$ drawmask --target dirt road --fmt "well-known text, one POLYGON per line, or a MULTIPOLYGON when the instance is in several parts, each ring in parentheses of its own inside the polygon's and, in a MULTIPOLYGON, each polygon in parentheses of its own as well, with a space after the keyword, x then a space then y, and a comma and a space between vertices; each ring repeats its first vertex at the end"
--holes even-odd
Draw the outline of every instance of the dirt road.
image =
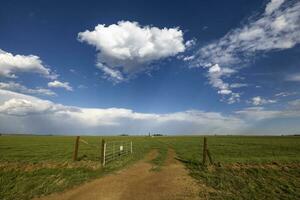
POLYGON ((101 178, 85 184, 65 192, 51 195, 40 199, 41 200, 160 200, 199 199, 198 195, 200 191, 199 186, 188 174, 184 166, 179 161, 175 160, 175 150, 169 149, 167 158, 164 165, 160 171, 155 171, 151 170, 153 166, 149 161, 153 159, 157 156, 157 151, 153 150, 148 154, 146 158, 127 168, 118 172, 101 178))

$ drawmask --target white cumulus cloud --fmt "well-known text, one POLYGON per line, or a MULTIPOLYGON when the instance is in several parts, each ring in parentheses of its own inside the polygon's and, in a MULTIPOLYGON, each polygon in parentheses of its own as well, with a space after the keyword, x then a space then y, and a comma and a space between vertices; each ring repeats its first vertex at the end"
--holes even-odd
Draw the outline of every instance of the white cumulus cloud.
POLYGON ((53 73, 52 73, 50 69, 44 66, 41 59, 38 56, 34 55, 17 55, 19 54, 14 55, 11 53, 4 51, 0 49, 0 77, 17 78, 16 73, 25 72, 37 73, 45 76, 49 78, 55 78, 58 76, 53 73))
POLYGON ((55 88, 63 88, 69 91, 73 91, 73 89, 68 82, 61 82, 56 80, 48 83, 48 87, 55 88))
MULTIPOLYGON (((98 53, 97 60, 97 66, 111 79, 116 82, 124 81, 134 74, 147 70, 151 68, 150 64, 155 61, 175 55, 181 52, 185 51, 185 45, 183 37, 183 32, 178 28, 160 28, 152 26, 142 26, 136 22, 124 21, 120 21, 116 24, 112 24, 107 26, 104 24, 97 25, 94 30, 88 30, 78 33, 78 37, 79 41, 87 43, 96 47, 98 53)), ((186 46, 190 46, 194 43, 190 41, 186 46)))

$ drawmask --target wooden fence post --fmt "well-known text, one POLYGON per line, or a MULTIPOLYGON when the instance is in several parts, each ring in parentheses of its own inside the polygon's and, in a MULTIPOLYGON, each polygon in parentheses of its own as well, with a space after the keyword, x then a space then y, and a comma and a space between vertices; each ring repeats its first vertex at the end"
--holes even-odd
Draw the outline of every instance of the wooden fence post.
POLYGON ((131 155, 133 152, 133 145, 131 140, 130 147, 131 155))
POLYGON ((73 161, 77 161, 78 154, 79 142, 80 136, 77 136, 76 139, 74 148, 73 161))
POLYGON ((207 149, 207 139, 208 138, 204 137, 203 150, 203 159, 202 164, 205 165, 206 163, 207 149))
POLYGON ((105 165, 105 158, 106 144, 104 139, 102 139, 101 150, 101 164, 103 168, 105 165))

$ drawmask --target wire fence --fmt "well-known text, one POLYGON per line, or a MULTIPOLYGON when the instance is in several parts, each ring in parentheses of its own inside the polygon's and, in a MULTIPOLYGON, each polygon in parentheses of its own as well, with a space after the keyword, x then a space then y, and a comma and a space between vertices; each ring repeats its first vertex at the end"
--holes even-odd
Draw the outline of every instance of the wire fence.
MULTIPOLYGON (((100 157, 101 163, 103 167, 108 163, 121 158, 123 156, 134 153, 133 152, 133 145, 132 141, 106 141, 102 138, 101 149, 101 155, 100 157)), ((92 148, 97 149, 98 149, 98 145, 91 144, 85 140, 77 136, 75 142, 73 157, 73 161, 77 161, 78 159, 78 155, 79 143, 81 142, 92 148)))
POLYGON ((102 162, 103 166, 108 163, 121 158, 121 157, 132 153, 132 141, 107 141, 109 142, 104 142, 103 147, 103 153, 102 158, 103 156, 103 160, 102 162))

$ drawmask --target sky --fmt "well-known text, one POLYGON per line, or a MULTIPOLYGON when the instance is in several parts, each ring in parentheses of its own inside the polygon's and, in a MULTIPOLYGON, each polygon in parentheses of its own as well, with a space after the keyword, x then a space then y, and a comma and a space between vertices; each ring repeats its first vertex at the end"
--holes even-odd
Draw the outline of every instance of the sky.
POLYGON ((215 0, 195 1, 190 0, 184 1, 115 1, 60 1, 52 0, 32 1, 0 0, 0 132, 5 133, 40 134, 73 134, 101 135, 162 133, 170 135, 187 134, 226 134, 265 135, 300 134, 300 0, 243 0, 219 1, 215 0))

